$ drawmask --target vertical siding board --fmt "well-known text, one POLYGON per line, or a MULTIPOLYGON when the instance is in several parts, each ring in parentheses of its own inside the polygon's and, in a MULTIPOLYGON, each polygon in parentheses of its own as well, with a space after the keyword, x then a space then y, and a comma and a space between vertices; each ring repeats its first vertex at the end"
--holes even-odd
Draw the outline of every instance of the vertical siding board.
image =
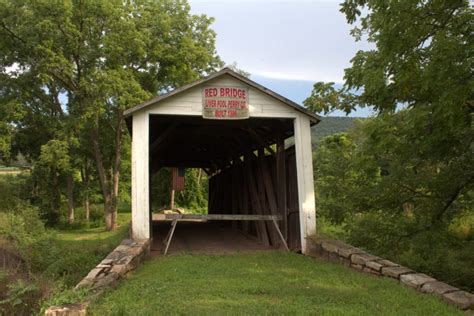
POLYGON ((306 253, 307 249, 305 240, 316 232, 315 203, 313 173, 310 123, 308 117, 299 114, 294 122, 296 159, 299 208, 300 216, 301 240, 302 252, 306 253))
POLYGON ((136 113, 133 117, 132 154, 132 239, 142 240, 150 238, 149 180, 149 116, 147 112, 143 111, 136 113))

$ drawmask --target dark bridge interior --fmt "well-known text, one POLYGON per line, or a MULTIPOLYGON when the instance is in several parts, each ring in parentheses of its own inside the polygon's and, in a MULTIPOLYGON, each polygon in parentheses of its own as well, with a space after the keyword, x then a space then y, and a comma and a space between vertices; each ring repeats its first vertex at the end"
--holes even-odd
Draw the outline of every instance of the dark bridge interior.
POLYGON ((150 119, 150 161, 152 173, 161 167, 203 168, 210 173, 230 166, 232 161, 261 148, 270 148, 270 146, 293 135, 293 121, 289 119, 279 119, 253 118, 242 120, 214 120, 204 119, 200 117, 180 116, 152 115, 150 119))
MULTIPOLYGON (((297 250, 301 249, 298 201, 295 147, 285 148, 285 139, 294 135, 293 119, 280 118, 252 118, 241 120, 212 120, 189 116, 150 115, 149 155, 150 159, 150 173, 153 174, 163 167, 202 168, 209 176, 208 214, 248 215, 274 215, 282 219, 278 222, 279 229, 290 249, 297 250)), ((273 222, 263 221, 252 222, 236 220, 226 227, 258 241, 261 246, 280 247, 282 241, 273 222)), ((184 237, 181 241, 208 235, 195 233, 192 237, 184 237)), ((177 228, 177 234, 184 234, 177 228)), ((209 223, 210 227, 216 227, 209 223)), ((217 234, 218 230, 212 230, 217 234)))

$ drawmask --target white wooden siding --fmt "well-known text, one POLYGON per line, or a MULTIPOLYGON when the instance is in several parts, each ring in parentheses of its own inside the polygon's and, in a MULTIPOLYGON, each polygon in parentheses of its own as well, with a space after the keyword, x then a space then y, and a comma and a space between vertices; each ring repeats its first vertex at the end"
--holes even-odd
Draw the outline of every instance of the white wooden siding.
POLYGON ((291 118, 295 118, 299 112, 278 100, 252 87, 248 86, 240 81, 228 75, 224 75, 219 77, 170 97, 140 111, 146 111, 150 114, 183 115, 202 116, 202 86, 218 86, 247 87, 249 91, 249 103, 250 117, 268 117, 291 118))

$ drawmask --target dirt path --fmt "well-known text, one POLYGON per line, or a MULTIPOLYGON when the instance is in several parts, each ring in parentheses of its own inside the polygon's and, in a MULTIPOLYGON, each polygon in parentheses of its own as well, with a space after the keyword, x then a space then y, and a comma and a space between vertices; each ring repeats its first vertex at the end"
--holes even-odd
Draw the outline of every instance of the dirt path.
MULTIPOLYGON (((176 228, 168 253, 170 255, 184 252, 189 253, 227 254, 239 252, 246 252, 268 250, 274 250, 274 248, 266 247, 257 242, 232 229, 228 222, 225 223, 214 221, 208 222, 179 222, 176 228)), ((151 256, 161 255, 165 247, 163 242, 170 228, 170 222, 155 222, 153 225, 153 243, 151 249, 151 256)))

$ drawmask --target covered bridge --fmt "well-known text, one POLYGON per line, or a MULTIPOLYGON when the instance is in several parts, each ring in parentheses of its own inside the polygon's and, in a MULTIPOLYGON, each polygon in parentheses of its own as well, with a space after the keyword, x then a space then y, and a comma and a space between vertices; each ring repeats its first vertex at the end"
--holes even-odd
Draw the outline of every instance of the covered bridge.
POLYGON ((297 104, 237 73, 228 68, 224 69, 207 77, 152 99, 126 111, 127 123, 132 135, 132 238, 137 239, 149 239, 152 235, 150 196, 151 175, 163 167, 202 168, 209 176, 208 214, 214 214, 212 218, 234 219, 232 228, 257 239, 263 244, 278 246, 285 240, 289 248, 306 252, 306 237, 315 233, 316 226, 311 137, 311 126, 319 122, 320 118, 297 104), (294 146, 285 146, 285 140, 294 136, 294 146))

